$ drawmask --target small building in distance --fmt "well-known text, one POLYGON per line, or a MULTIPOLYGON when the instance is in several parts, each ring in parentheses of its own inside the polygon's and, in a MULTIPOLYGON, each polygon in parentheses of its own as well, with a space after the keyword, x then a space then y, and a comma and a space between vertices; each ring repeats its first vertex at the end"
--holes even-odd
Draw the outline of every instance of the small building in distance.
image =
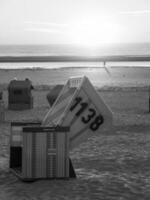
POLYGON ((29 109, 33 108, 33 98, 31 90, 33 89, 33 87, 31 81, 29 79, 21 80, 17 80, 15 79, 11 81, 10 82, 8 86, 8 108, 12 110, 20 110, 29 109))

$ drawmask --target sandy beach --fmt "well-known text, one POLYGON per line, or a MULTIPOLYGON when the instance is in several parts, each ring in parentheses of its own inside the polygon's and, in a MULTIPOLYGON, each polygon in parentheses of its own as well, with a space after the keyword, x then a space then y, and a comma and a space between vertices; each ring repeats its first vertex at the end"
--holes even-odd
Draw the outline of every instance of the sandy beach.
POLYGON ((77 179, 61 180, 43 180, 30 183, 25 183, 16 178, 14 175, 9 172, 9 148, 10 122, 15 121, 42 120, 49 109, 49 106, 46 97, 49 90, 33 90, 34 102, 34 109, 23 111, 11 111, 7 109, 7 91, 4 91, 4 97, 6 112, 6 121, 0 125, 0 199, 3 200, 34 200, 55 200, 59 199, 67 200, 88 199, 101 200, 105 199, 112 200, 126 200, 128 199, 145 200, 150 198, 150 171, 149 167, 150 159, 150 153, 149 146, 150 138, 149 134, 150 126, 150 115, 148 112, 148 91, 140 88, 134 90, 128 87, 128 90, 110 91, 103 91, 99 90, 99 94, 101 95, 113 112, 113 129, 101 132, 100 135, 95 135, 70 152, 70 156, 72 160, 77 175, 77 179))
MULTIPOLYGON (((104 88, 110 89, 110 87, 113 87, 113 91, 117 87, 149 87, 150 83, 150 68, 142 66, 143 67, 126 67, 128 66, 121 67, 109 66, 108 62, 107 70, 103 67, 98 67, 89 66, 91 67, 86 67, 80 63, 80 67, 75 67, 74 62, 67 65, 71 67, 51 68, 43 68, 45 67, 44 63, 41 64, 41 68, 36 68, 36 63, 32 63, 31 66, 35 66, 33 68, 17 69, 0 69, 0 89, 3 88, 7 89, 8 84, 12 79, 17 78, 18 80, 22 80, 28 77, 32 82, 36 90, 37 89, 48 89, 52 86, 59 84, 65 84, 68 79, 73 76, 87 76, 90 80, 92 84, 98 88, 104 88)), ((59 67, 59 63, 55 64, 53 63, 49 63, 50 67, 56 66, 54 67, 59 67)), ((24 62, 20 67, 26 65, 24 62)), ((68 64, 64 63, 64 66, 68 64)), ((11 67, 11 63, 8 67, 11 67)))
POLYGON ((16 0, 8 1, 0 0, 0 7, 0 131, 0 200, 150 200, 150 0, 141 1, 129 0, 124 1, 114 0, 85 0, 79 1, 61 0, 29 0, 16 0), (60 94, 56 102, 55 96, 60 94), (62 93, 58 91, 63 87, 62 93), (53 95, 49 92, 53 90, 53 95), (52 109, 51 104, 55 105, 52 109))

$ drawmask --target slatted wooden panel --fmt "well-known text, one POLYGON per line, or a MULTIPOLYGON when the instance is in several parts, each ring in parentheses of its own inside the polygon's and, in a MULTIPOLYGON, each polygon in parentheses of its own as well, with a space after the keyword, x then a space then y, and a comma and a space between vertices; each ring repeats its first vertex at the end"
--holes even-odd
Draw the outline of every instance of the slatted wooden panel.
POLYGON ((22 174, 23 178, 32 178, 30 179, 39 178, 68 178, 69 176, 69 163, 68 142, 68 137, 67 133, 69 129, 64 129, 64 131, 61 127, 55 130, 54 128, 52 129, 47 128, 49 127, 41 127, 37 128, 29 127, 27 128, 23 128, 23 143, 22 164, 23 162, 22 174))
POLYGON ((23 152, 22 157, 22 176, 26 178, 33 178, 33 143, 32 134, 23 134, 23 149, 22 154, 23 152))
POLYGON ((56 156, 57 158, 56 151, 56 146, 57 140, 56 142, 57 133, 55 134, 56 133, 51 133, 47 135, 48 140, 47 141, 47 175, 49 178, 53 178, 56 177, 56 156))
MULTIPOLYGON (((69 149, 68 148, 68 142, 65 142, 68 140, 68 136, 67 138, 64 134, 60 134, 58 138, 57 136, 57 156, 58 154, 57 159, 57 176, 60 177, 66 177, 64 176, 68 177, 69 176, 68 172, 69 174, 69 171, 64 169, 67 168, 67 169, 69 168, 69 164, 65 158, 66 156, 69 157, 68 153, 69 155, 69 152, 65 150, 69 149)), ((58 134, 57 135, 58 137, 58 134)))

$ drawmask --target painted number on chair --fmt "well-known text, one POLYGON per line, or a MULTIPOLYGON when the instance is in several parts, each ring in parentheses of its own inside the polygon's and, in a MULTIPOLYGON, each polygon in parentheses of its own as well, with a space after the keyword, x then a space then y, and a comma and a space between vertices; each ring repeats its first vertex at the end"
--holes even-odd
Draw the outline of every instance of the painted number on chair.
POLYGON ((103 124, 104 120, 103 116, 101 114, 97 115, 95 109, 93 108, 89 108, 89 107, 88 103, 83 101, 82 97, 76 97, 71 107, 70 106, 70 111, 73 111, 76 107, 77 111, 75 114, 77 117, 81 116, 81 121, 85 124, 86 124, 90 123, 89 127, 92 131, 96 131, 100 126, 101 125, 103 124), (82 117, 81 115, 86 109, 88 109, 88 113, 85 117, 84 114, 82 117))

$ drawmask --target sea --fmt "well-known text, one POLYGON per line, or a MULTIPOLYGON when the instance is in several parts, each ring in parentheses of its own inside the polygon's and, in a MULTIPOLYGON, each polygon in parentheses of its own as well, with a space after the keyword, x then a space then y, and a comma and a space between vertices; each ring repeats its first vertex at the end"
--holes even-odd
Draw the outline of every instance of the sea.
MULTIPOLYGON (((13 62, 6 62, 4 63, 0 62, 0 84, 8 84, 10 80, 15 78, 20 79, 28 78, 32 80, 34 85, 45 85, 64 84, 70 77, 79 76, 87 76, 95 86, 113 86, 117 85, 126 86, 150 85, 150 61, 126 62, 106 62, 104 67, 104 63, 99 61, 91 62, 79 62, 75 61, 76 62, 13 62)), ((0 46, 0 56, 29 56, 56 55, 60 56, 64 55, 84 55, 88 53, 100 55, 104 56, 109 55, 127 55, 139 56, 143 55, 150 56, 150 43, 146 44, 136 44, 116 45, 110 48, 101 48, 96 51, 92 50, 90 51, 85 49, 60 46, 45 46, 41 45, 37 46, 31 45, 25 46, 21 45, 17 46, 13 45, 9 46, 0 46)))

